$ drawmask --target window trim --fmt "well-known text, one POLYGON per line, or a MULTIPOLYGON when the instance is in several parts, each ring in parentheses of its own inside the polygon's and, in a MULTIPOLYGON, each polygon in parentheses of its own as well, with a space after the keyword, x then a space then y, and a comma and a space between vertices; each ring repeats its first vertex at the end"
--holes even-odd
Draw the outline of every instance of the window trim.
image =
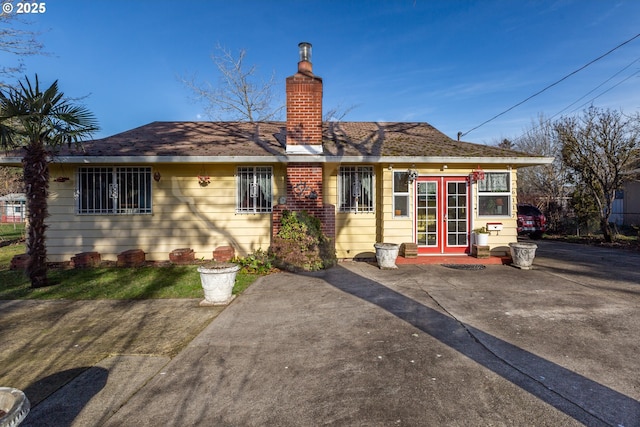
POLYGON ((271 214, 273 211, 273 197, 274 193, 273 176, 273 166, 237 166, 236 169, 236 189, 235 187, 236 199, 235 208, 236 214, 271 214), (247 191, 252 192, 251 188, 259 188, 257 170, 260 169, 268 174, 269 189, 269 194, 264 197, 264 201, 268 203, 267 207, 258 208, 258 204, 256 202, 259 198, 257 195, 253 196, 249 194, 248 196, 252 202, 252 206, 242 207, 242 200, 245 198, 241 195, 242 189, 241 178, 249 169, 252 179, 250 185, 247 191))
MULTIPOLYGON (((361 213, 366 214, 371 213, 375 213, 376 201, 376 196, 375 192, 376 188, 376 180, 375 168, 371 165, 343 165, 338 168, 337 190, 338 212, 343 213, 361 213), (369 201, 365 204, 359 204, 357 199, 354 207, 352 200, 348 206, 342 201, 347 198, 343 194, 343 181, 345 178, 343 174, 347 173, 352 174, 358 174, 366 170, 369 175, 370 181, 369 196, 368 194, 369 201)), ((362 188, 362 182, 360 179, 360 188, 361 194, 365 192, 362 188)), ((348 195, 352 195, 351 191, 348 195)))
POLYGON ((408 178, 408 172, 394 171, 392 173, 392 217, 395 218, 406 219, 411 217, 411 201, 410 197, 411 191, 411 183, 408 178), (407 191, 396 191, 396 174, 403 174, 407 175, 407 191), (396 215, 396 196, 401 197, 406 197, 406 215, 396 215))
POLYGON ((493 170, 495 171, 485 172, 485 181, 490 175, 497 174, 504 174, 508 177, 506 181, 507 187, 507 191, 494 192, 492 191, 481 191, 480 186, 480 181, 476 183, 477 192, 476 190, 477 215, 478 217, 487 218, 491 217, 504 218, 508 218, 512 216, 512 194, 511 190, 512 186, 512 175, 510 170, 493 170), (495 213, 481 213, 481 197, 502 197, 506 199, 502 206, 506 206, 506 212, 501 214, 495 213))

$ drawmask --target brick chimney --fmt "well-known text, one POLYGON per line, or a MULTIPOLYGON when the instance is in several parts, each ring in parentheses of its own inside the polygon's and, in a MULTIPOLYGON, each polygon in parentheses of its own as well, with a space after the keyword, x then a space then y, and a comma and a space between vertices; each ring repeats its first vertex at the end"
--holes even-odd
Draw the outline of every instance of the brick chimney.
POLYGON ((311 54, 311 44, 304 42, 299 44, 300 61, 298 63, 298 72, 286 79, 287 112, 286 135, 286 152, 290 154, 319 154, 323 153, 322 144, 322 79, 314 75, 312 71, 311 54))
MULTIPOLYGON (((322 154, 322 79, 313 75, 311 60, 311 43, 299 43, 300 59, 297 73, 286 79, 287 107, 286 142, 286 153, 291 154, 322 154)), ((286 179, 286 203, 274 206, 272 214, 272 236, 276 236, 280 228, 282 215, 284 210, 297 211, 306 211, 320 220, 323 233, 330 238, 335 240, 335 206, 324 202, 323 163, 314 161, 308 162, 302 161, 287 164, 286 179)))

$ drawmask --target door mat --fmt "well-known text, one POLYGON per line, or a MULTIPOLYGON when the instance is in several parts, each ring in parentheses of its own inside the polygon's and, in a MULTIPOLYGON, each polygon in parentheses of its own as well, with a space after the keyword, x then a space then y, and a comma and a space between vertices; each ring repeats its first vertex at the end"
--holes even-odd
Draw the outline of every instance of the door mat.
POLYGON ((442 264, 443 267, 461 270, 483 270, 487 267, 486 266, 482 264, 442 264))

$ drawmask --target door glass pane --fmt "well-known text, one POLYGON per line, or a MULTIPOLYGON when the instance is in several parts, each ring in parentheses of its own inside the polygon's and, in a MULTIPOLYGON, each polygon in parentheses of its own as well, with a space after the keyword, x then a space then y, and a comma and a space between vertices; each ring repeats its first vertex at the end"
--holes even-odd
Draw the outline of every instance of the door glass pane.
POLYGON ((417 186, 416 226, 416 239, 418 244, 422 246, 437 246, 438 223, 439 225, 438 216, 437 182, 419 182, 417 186))
POLYGON ((467 224, 467 187, 465 182, 449 182, 447 185, 447 219, 446 223, 447 227, 446 233, 447 235, 446 240, 448 246, 467 246, 468 237, 467 224))

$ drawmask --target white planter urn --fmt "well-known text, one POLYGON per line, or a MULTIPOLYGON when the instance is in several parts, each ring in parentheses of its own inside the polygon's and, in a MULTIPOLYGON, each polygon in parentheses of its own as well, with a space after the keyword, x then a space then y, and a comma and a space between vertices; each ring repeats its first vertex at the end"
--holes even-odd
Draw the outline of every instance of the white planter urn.
POLYGON ((23 391, 14 388, 6 387, 0 387, 0 426, 7 426, 12 427, 20 425, 30 411, 30 403, 23 391))
POLYGON ((509 244, 512 261, 512 265, 515 267, 526 270, 531 269, 537 247, 536 243, 526 242, 514 242, 509 244))
POLYGON ((479 246, 488 246, 488 242, 489 234, 487 233, 480 233, 476 232, 475 235, 475 244, 479 246))
POLYGON ((235 282, 236 275, 241 266, 231 263, 213 263, 198 267, 197 271, 200 273, 201 282, 204 292, 205 299, 200 302, 200 306, 216 306, 229 304, 235 297, 232 292, 235 282))
POLYGON ((391 243, 375 243, 374 246, 376 250, 376 257, 378 265, 380 269, 396 269, 398 268, 395 263, 399 252, 400 245, 391 243))

